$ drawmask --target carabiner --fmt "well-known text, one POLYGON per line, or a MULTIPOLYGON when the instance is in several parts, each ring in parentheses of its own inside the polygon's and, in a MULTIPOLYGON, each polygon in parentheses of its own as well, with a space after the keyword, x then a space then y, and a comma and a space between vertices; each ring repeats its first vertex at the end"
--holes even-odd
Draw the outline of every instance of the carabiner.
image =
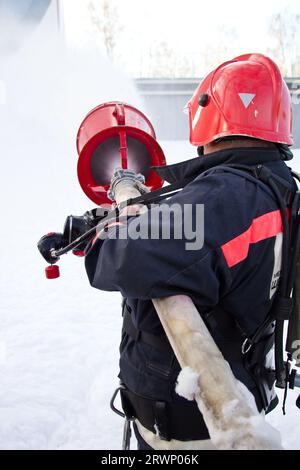
POLYGON ((116 408, 114 404, 116 398, 118 394, 121 390, 125 389, 126 388, 122 385, 120 385, 115 391, 110 401, 110 407, 112 411, 123 418, 127 417, 126 416, 125 413, 124 413, 116 408))

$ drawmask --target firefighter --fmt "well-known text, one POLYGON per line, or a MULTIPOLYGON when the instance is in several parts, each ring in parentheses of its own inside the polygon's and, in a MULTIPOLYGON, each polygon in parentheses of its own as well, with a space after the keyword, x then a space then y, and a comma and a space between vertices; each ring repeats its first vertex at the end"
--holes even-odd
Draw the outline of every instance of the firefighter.
POLYGON ((160 204, 150 208, 147 212, 129 218, 127 224, 109 227, 105 237, 98 234, 86 248, 85 265, 90 284, 100 290, 121 292, 123 299, 123 327, 120 348, 120 390, 123 408, 127 420, 133 420, 139 449, 177 449, 184 450, 213 448, 207 428, 195 401, 189 401, 179 396, 175 389, 180 367, 161 325, 151 299, 183 294, 191 298, 237 379, 243 383, 253 395, 259 412, 269 413, 279 404, 274 388, 275 377, 272 366, 274 335, 274 325, 265 321, 272 307, 279 284, 282 262, 283 223, 277 200, 271 190, 258 176, 262 167, 274 176, 278 188, 287 205, 291 201, 296 188, 286 161, 293 157, 289 147, 293 144, 290 94, 277 66, 271 59, 260 54, 247 54, 221 64, 201 82, 188 104, 190 143, 197 147, 198 156, 190 160, 156 170, 167 182, 185 181, 183 190, 163 202, 164 208, 191 208, 191 217, 196 217, 199 204, 204 208, 204 214, 196 228, 203 236, 202 245, 190 250, 184 230, 182 237, 151 237, 151 224, 159 225, 160 233, 172 233, 177 217, 159 218, 160 204), (129 237, 130 227, 137 222, 147 228, 148 237, 129 237))

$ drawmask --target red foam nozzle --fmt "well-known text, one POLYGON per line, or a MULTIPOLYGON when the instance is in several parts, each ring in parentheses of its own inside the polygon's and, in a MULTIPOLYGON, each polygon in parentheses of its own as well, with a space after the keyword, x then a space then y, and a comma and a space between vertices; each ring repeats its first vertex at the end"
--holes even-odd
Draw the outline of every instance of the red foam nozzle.
POLYGON ((45 268, 46 279, 54 279, 60 277, 60 275, 59 266, 55 265, 51 265, 45 268))

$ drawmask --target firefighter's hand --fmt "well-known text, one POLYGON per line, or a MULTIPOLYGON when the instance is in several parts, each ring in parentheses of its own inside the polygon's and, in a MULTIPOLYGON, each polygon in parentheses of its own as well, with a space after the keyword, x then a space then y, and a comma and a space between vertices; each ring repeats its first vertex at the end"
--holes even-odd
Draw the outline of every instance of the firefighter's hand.
POLYGON ((56 233, 52 232, 43 236, 39 241, 37 246, 41 254, 48 263, 52 264, 58 261, 59 257, 52 256, 51 252, 62 248, 68 244, 62 233, 56 233))

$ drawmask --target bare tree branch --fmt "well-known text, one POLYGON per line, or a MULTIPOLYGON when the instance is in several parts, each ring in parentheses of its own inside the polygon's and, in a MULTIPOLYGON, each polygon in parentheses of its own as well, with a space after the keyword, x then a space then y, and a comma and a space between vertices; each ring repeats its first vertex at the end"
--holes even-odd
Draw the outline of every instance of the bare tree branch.
POLYGON ((104 46, 107 54, 110 59, 113 60, 115 59, 116 48, 118 43, 119 36, 123 29, 118 12, 117 6, 114 0, 91 0, 88 6, 90 12, 91 20, 95 27, 97 31, 101 34, 104 46))
POLYGON ((141 59, 141 68, 140 72, 141 76, 146 77, 168 78, 185 77, 190 77, 194 76, 194 65, 190 59, 180 53, 175 49, 166 41, 154 41, 147 53, 143 52, 141 59))
POLYGON ((275 13, 271 19, 269 28, 270 38, 273 43, 271 47, 269 47, 268 52, 278 64, 283 74, 290 77, 300 75, 300 53, 299 49, 300 43, 300 14, 294 14, 286 8, 285 10, 275 13))

